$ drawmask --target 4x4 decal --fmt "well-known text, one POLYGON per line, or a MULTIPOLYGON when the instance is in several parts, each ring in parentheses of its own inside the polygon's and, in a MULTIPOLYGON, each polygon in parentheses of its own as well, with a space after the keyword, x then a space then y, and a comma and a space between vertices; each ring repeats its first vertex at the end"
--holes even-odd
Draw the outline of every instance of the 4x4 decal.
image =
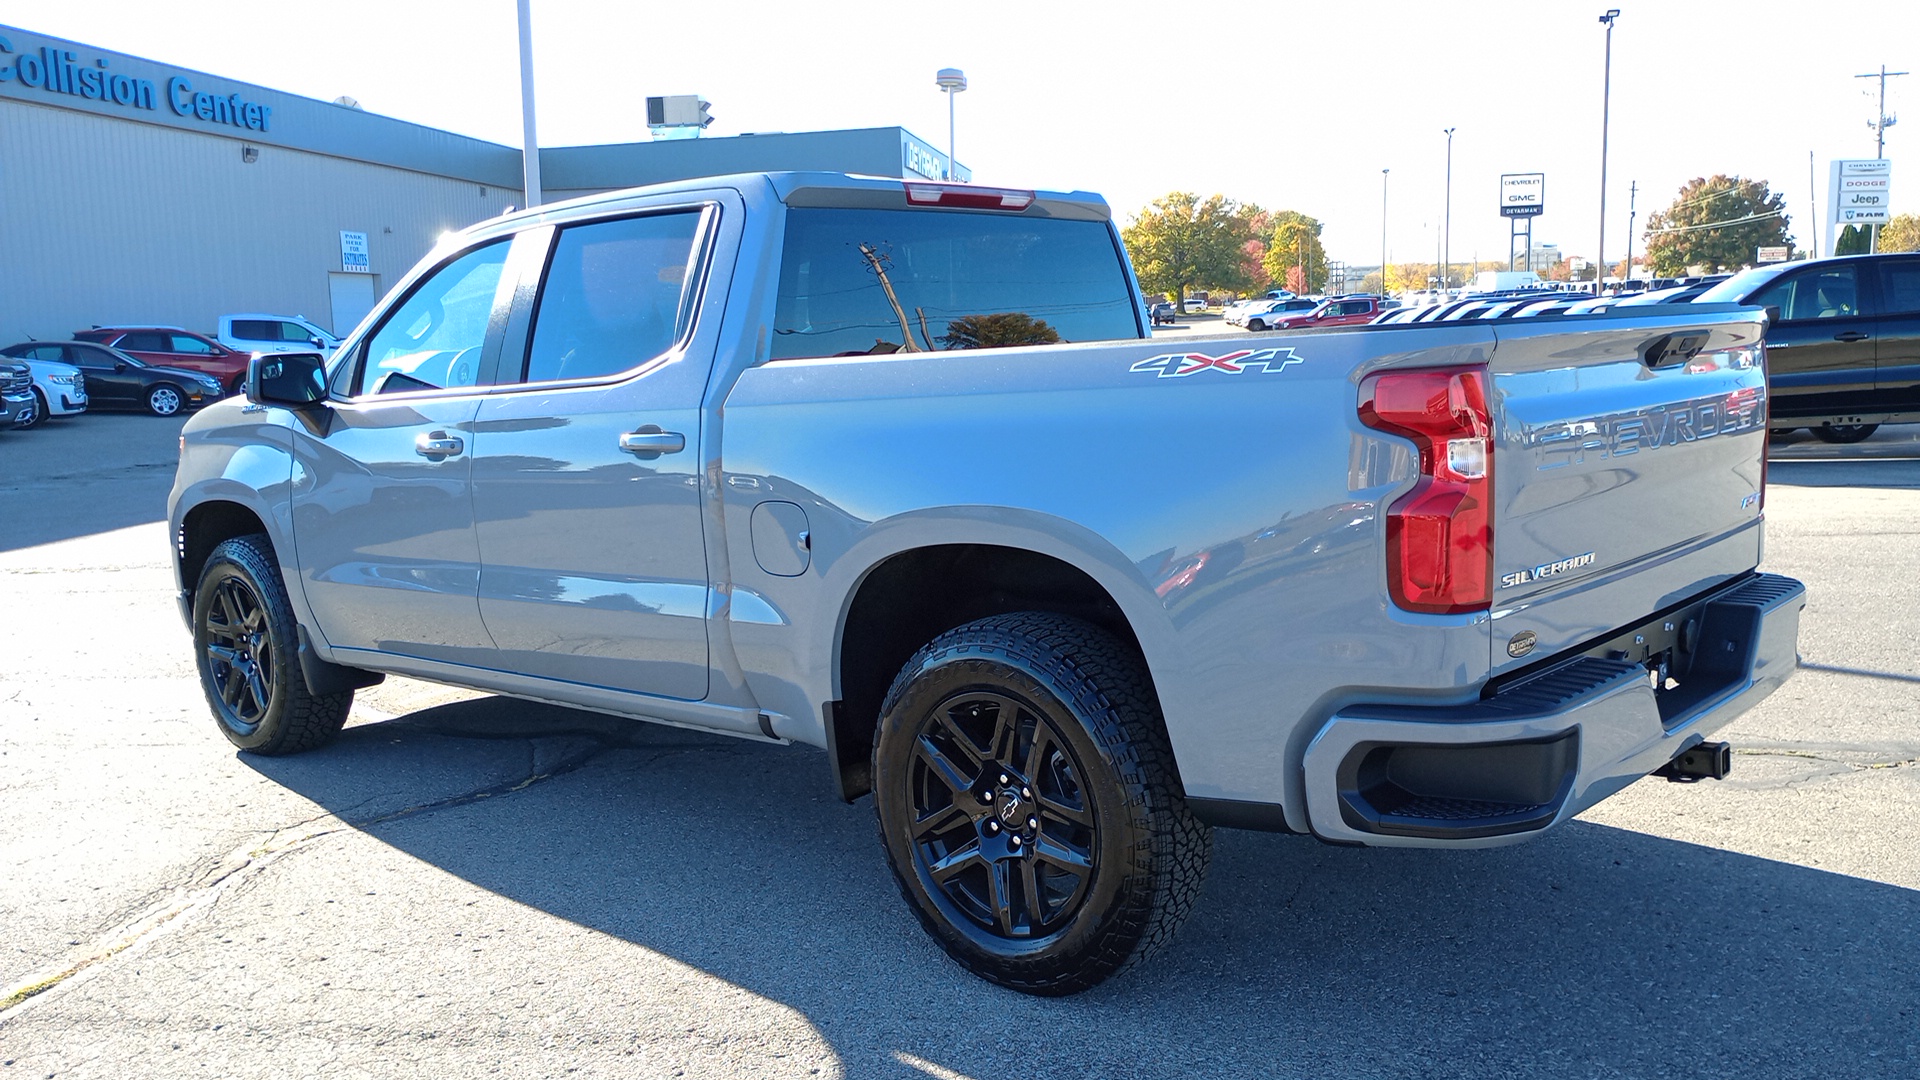
POLYGON ((1255 350, 1239 350, 1216 356, 1194 352, 1162 354, 1139 361, 1131 366, 1131 372, 1155 372, 1159 378, 1186 377, 1202 371, 1213 370, 1234 376, 1253 369, 1263 373, 1278 373, 1295 364, 1303 363, 1304 359, 1296 355, 1290 346, 1255 350))

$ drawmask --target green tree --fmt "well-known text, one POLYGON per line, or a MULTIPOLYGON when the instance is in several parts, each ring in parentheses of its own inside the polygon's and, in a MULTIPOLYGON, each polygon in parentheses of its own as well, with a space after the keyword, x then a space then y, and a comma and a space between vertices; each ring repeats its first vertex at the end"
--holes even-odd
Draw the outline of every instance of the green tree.
POLYGON ((1770 191, 1766 182, 1716 174, 1711 178, 1695 178, 1683 186, 1671 206, 1648 217, 1646 253, 1655 275, 1674 276, 1694 266, 1706 269, 1737 268, 1753 264, 1758 246, 1791 246, 1784 197, 1770 191))
POLYGON ((1879 236, 1879 250, 1883 252, 1909 252, 1920 251, 1920 215, 1910 214, 1892 215, 1888 223, 1881 228, 1879 236))
POLYGON ((1841 232, 1835 243, 1835 255, 1843 255, 1866 254, 1869 250, 1871 237, 1868 229, 1848 224, 1841 232))
POLYGON ((1264 261, 1264 268, 1270 280, 1288 282, 1287 288, 1297 293, 1315 292, 1324 287, 1327 277, 1326 254, 1320 238, 1323 224, 1315 218, 1296 211, 1287 210, 1269 215, 1267 244, 1264 261), (1297 278, 1301 287, 1292 284, 1297 278))
POLYGON ((1044 321, 1035 319, 1024 313, 1011 312, 966 316, 949 322, 946 335, 940 339, 948 349, 981 349, 1057 343, 1061 340, 1058 333, 1044 321))
POLYGON ((1203 200, 1191 193, 1173 192, 1154 202, 1121 232, 1144 292, 1163 294, 1178 303, 1194 287, 1244 290, 1253 284, 1247 265, 1245 243, 1254 238, 1248 210, 1258 214, 1258 207, 1245 209, 1218 193, 1203 200))

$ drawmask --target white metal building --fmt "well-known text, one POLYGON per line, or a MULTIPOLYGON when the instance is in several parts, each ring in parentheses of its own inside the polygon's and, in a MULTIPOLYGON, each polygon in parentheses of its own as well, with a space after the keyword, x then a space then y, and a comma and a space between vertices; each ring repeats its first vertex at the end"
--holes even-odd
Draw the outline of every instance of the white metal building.
MULTIPOLYGON (((65 338, 89 325, 150 322, 211 331, 219 313, 264 312, 305 315, 341 335, 444 234, 523 204, 520 150, 0 24, 0 345, 26 338, 65 338)), ((938 177, 947 167, 946 155, 901 128, 879 128, 541 150, 545 201, 638 184, 754 170, 820 169, 884 175, 938 177)))

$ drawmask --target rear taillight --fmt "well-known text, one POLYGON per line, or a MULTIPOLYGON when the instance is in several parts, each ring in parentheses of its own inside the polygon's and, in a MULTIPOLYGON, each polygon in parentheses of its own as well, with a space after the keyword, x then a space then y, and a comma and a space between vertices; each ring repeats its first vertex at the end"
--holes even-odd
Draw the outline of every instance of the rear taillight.
POLYGON ((1492 599, 1492 444, 1484 368, 1450 368, 1385 372, 1368 377, 1360 387, 1359 417, 1367 426, 1412 440, 1418 448, 1420 477, 1413 489, 1390 505, 1387 517, 1388 582, 1395 605, 1416 612, 1448 614, 1488 609, 1492 599))

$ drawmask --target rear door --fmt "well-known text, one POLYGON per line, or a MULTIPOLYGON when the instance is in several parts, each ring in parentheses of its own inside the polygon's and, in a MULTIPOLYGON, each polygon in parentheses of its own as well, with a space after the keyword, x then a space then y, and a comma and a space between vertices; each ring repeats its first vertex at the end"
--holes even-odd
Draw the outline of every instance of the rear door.
POLYGON ((1498 341, 1491 361, 1491 406, 1494 424, 1493 657, 1495 672, 1523 665, 1628 625, 1751 569, 1759 560, 1762 465, 1765 443, 1766 376, 1758 347, 1763 325, 1757 313, 1724 305, 1616 309, 1601 315, 1521 320, 1493 324, 1498 341), (1662 341, 1687 346, 1669 359, 1657 356, 1662 341))
POLYGON ((503 389, 486 397, 474 422, 473 497, 480 557, 479 609, 507 671, 549 679, 692 701, 707 697, 709 590, 702 515, 701 404, 713 358, 710 344, 696 344, 696 301, 713 246, 730 194, 561 227, 551 232, 544 266, 524 283, 503 368, 503 389))
POLYGON ((1887 258, 1877 266, 1880 305, 1877 323, 1876 384, 1880 406, 1890 410, 1911 411, 1920 410, 1920 255, 1887 258))

